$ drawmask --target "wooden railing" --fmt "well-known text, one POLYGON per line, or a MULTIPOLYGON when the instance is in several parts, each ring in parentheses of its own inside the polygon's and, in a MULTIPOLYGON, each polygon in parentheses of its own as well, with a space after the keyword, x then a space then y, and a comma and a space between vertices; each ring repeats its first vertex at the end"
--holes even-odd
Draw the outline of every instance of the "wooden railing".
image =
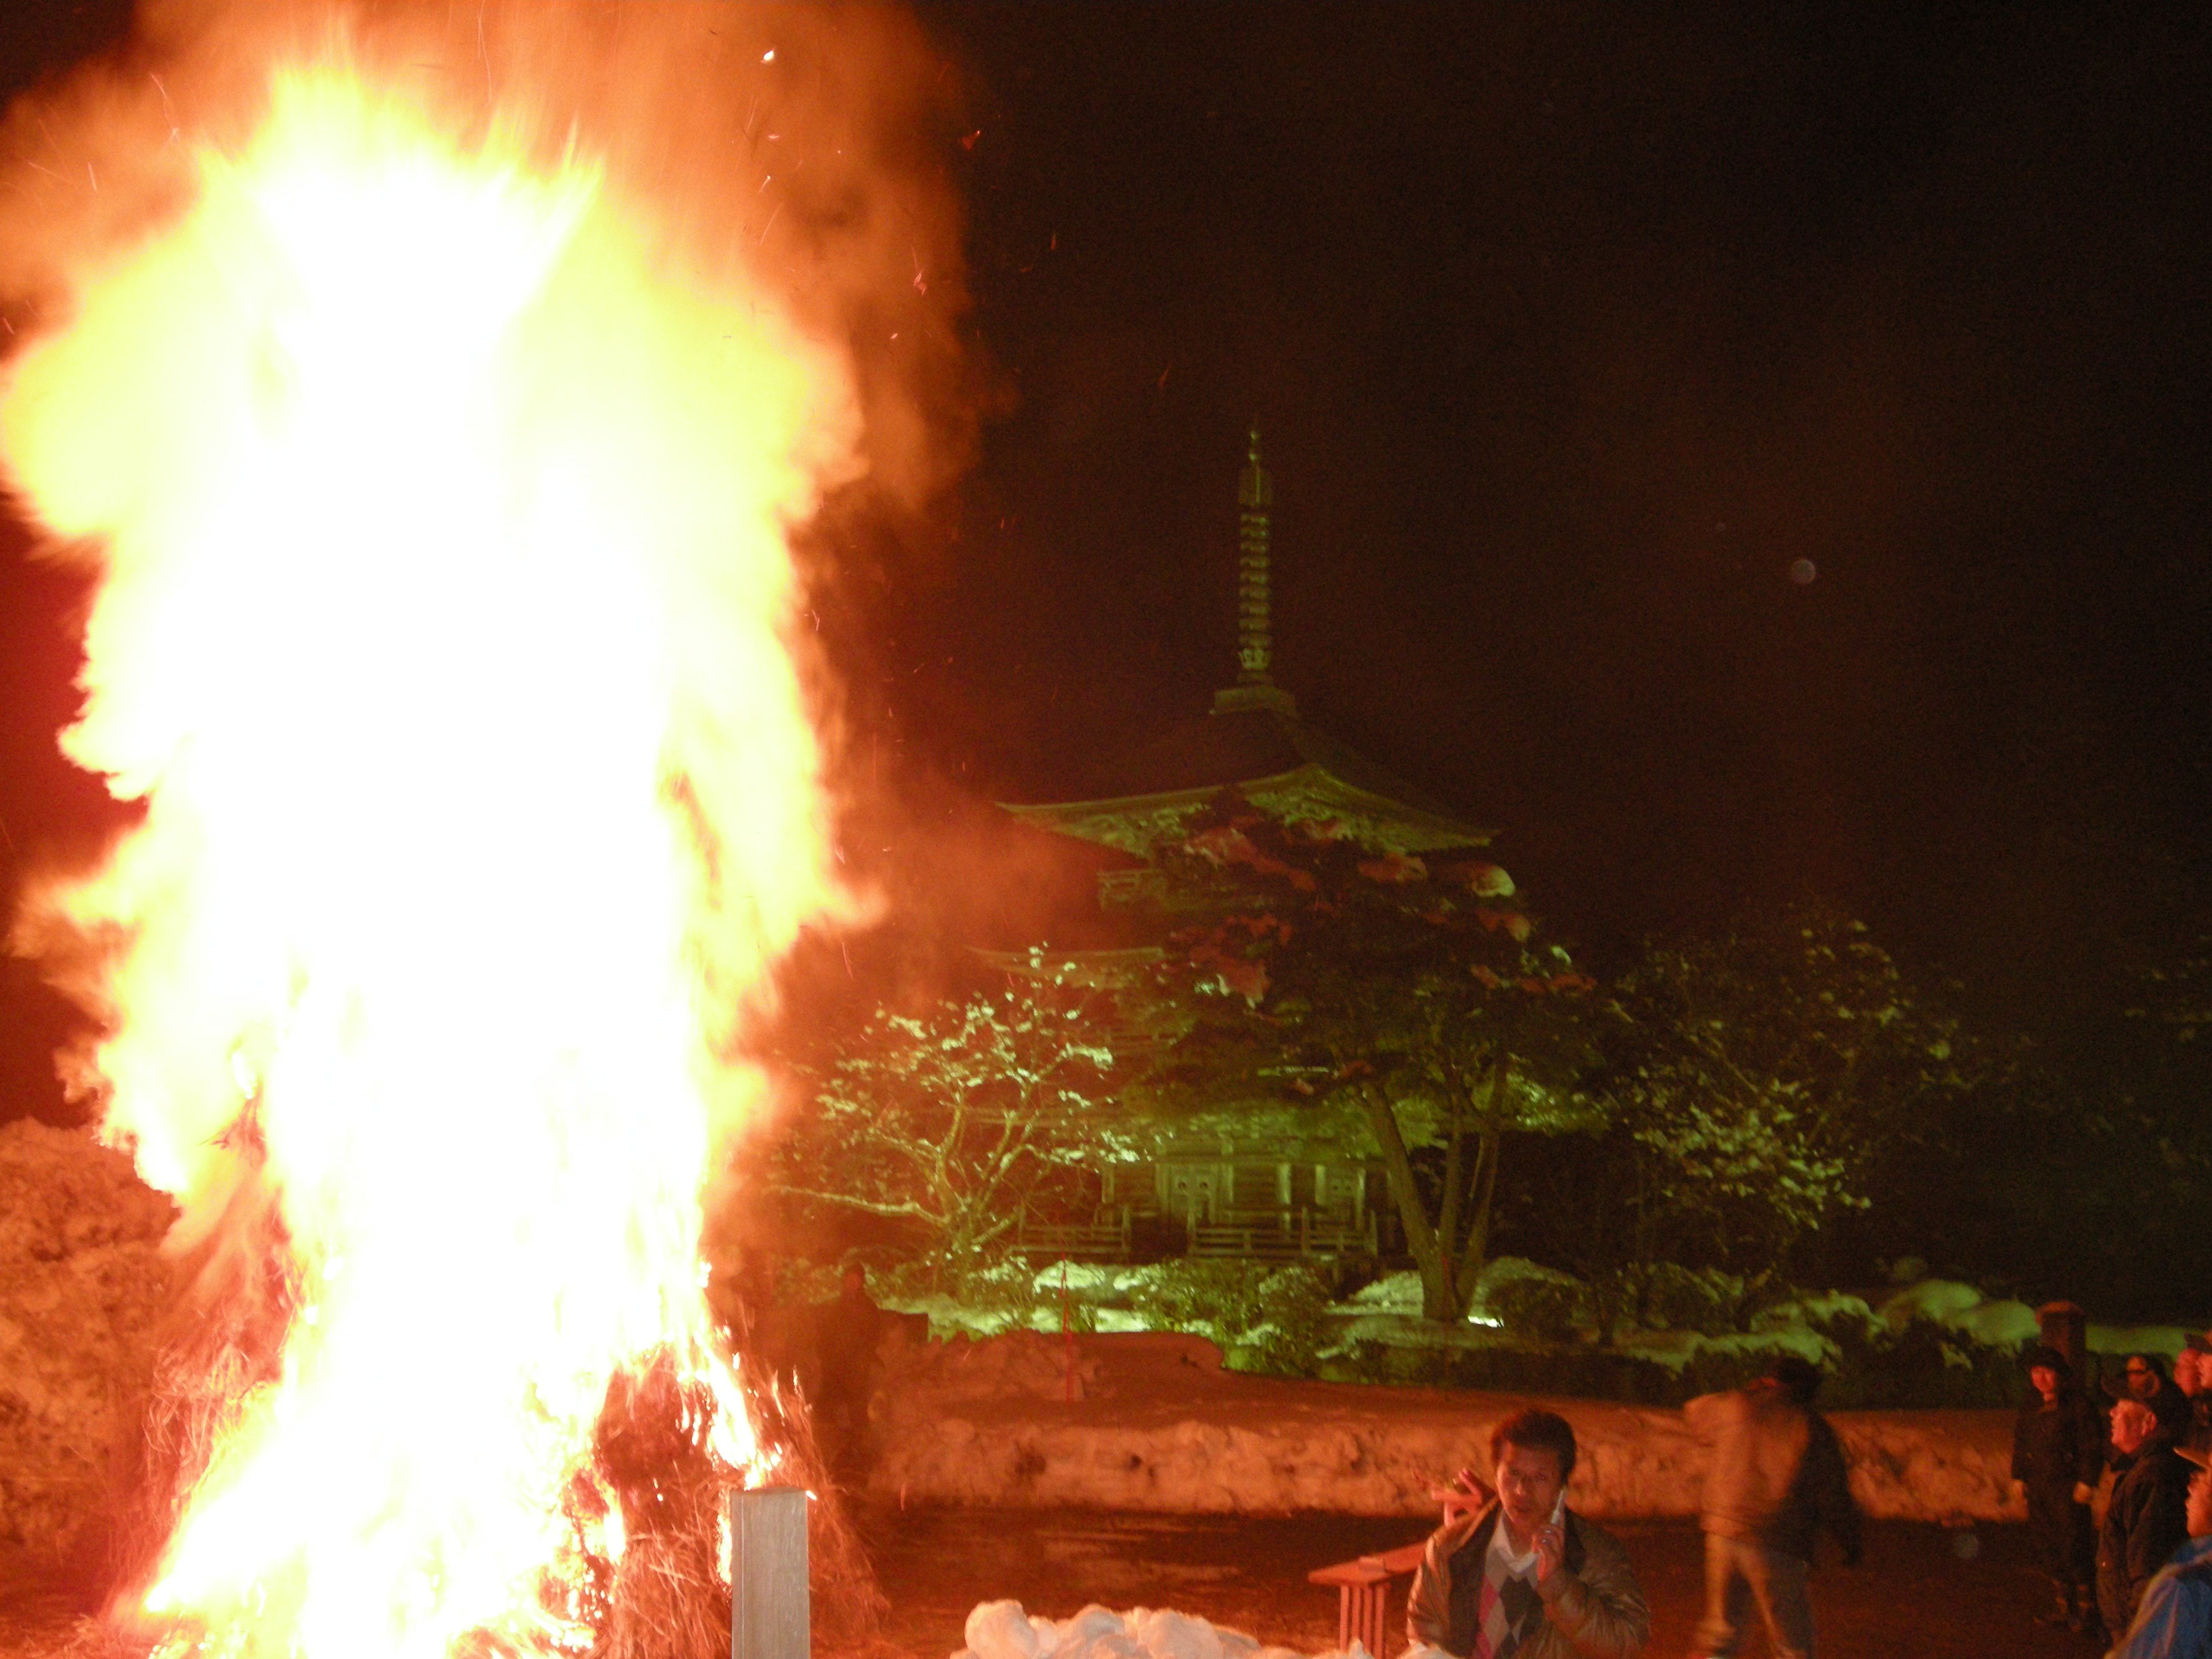
MULTIPOLYGON (((1213 1219, 1186 1223, 1187 1254, 1194 1257, 1288 1261, 1310 1256, 1375 1255, 1379 1253, 1376 1216, 1371 1212, 1360 1222, 1331 1212, 1299 1208, 1227 1212, 1213 1219)), ((1024 1214, 1018 1222, 1013 1248, 1031 1256, 1128 1261, 1133 1256, 1133 1207, 1125 1204, 1086 1223, 1042 1221, 1024 1214)))
POLYGON ((1371 1212, 1362 1224, 1341 1216, 1302 1207, 1293 1211, 1273 1211, 1228 1215, 1213 1221, 1194 1221, 1188 1226, 1189 1255, 1267 1260, 1290 1260, 1310 1255, 1376 1255, 1376 1226, 1371 1212))
POLYGON ((1091 1223, 1049 1223, 1033 1220, 1025 1213, 1018 1220, 1015 1249, 1033 1255, 1044 1255, 1058 1257, 1127 1261, 1132 1254, 1133 1221, 1131 1207, 1121 1206, 1115 1218, 1094 1219, 1091 1223))

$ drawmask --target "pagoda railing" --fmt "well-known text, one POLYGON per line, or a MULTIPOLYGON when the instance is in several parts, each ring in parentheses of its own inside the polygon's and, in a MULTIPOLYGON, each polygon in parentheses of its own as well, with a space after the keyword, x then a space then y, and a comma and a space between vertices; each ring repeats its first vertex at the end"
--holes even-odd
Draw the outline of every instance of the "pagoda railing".
POLYGON ((1188 1254, 1193 1256, 1266 1260, 1291 1260, 1310 1256, 1373 1255, 1378 1254, 1375 1215, 1371 1211, 1361 1220, 1337 1212, 1302 1206, 1293 1210, 1280 1208, 1244 1212, 1222 1212, 1211 1220, 1196 1220, 1188 1224, 1188 1254))

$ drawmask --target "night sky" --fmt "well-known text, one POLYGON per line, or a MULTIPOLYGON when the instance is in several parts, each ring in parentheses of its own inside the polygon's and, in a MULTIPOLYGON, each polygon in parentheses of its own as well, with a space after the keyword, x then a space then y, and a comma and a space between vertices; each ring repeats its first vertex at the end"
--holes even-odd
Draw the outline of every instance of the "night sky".
MULTIPOLYGON (((2187 918, 2205 883, 2212 751, 2208 154, 2212 70, 2202 10, 2136 9, 2108 18, 1855 6, 1644 10, 1452 5, 926 6, 921 12, 970 108, 945 151, 969 198, 974 333, 1003 391, 975 464, 935 522, 847 541, 833 595, 862 736, 910 776, 948 779, 982 796, 1050 798, 1093 757, 1198 712, 1233 675, 1234 479, 1255 413, 1276 479, 1277 671, 1308 718, 1499 834, 1498 854, 1558 928, 1600 952, 1644 931, 1820 895, 1864 914, 1884 939, 1964 976, 1984 1006, 2054 1030, 2080 1024, 2091 975, 2187 918)), ((16 529, 0 552, 5 650, 0 799, 9 860, 81 841, 93 794, 48 756, 70 701, 66 584, 24 564, 16 529)), ((124 9, 108 5, 5 21, 9 93, 114 32, 124 9)), ((13 1111, 40 1089, 50 1024, 10 968, 4 1071, 13 1111)))

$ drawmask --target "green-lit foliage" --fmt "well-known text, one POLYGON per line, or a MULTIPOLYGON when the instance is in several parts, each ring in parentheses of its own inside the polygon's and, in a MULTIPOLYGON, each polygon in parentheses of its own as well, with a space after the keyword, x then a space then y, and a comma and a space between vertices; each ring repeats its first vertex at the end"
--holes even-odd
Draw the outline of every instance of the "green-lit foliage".
POLYGON ((1193 1260, 1164 1262, 1146 1270, 1133 1286, 1130 1306, 1152 1328, 1181 1330, 1206 1336, 1221 1346, 1234 1367, 1294 1375, 1308 1372, 1325 1340, 1325 1317, 1330 1289, 1316 1267, 1300 1262, 1277 1267, 1250 1261, 1193 1260))
POLYGON ((1595 1105, 1568 1087, 1583 1042, 1580 1024, 1593 987, 1560 946, 1540 943, 1505 872, 1468 852, 1424 859, 1373 851, 1322 824, 1282 824, 1227 792, 1161 860, 1188 909, 1208 918, 1173 937, 1161 983, 1181 1022, 1154 1074, 1152 1098, 1189 1111, 1233 1101, 1301 1103, 1316 1117, 1334 1112, 1360 1125, 1381 1157, 1432 1319, 1459 1319, 1485 1258, 1501 1155, 1508 1135, 1588 1127, 1595 1105), (1437 1149, 1431 1170, 1418 1170, 1413 1152, 1437 1149))
POLYGON ((1033 976, 1011 975, 1002 988, 939 1001, 914 1014, 879 1008, 830 1056, 800 1070, 809 1095, 776 1150, 777 1187, 804 1202, 884 1218, 908 1231, 933 1276, 955 1287, 1002 1251, 1024 1207, 1115 1149, 1098 1109, 1109 1095, 1115 1063, 1106 999, 1038 955, 1033 976))
POLYGON ((1583 1173, 1597 1212, 1582 1231, 1577 1271, 1626 1290, 1620 1313, 1651 1317, 1652 1263, 1680 1263, 1744 1275, 1739 1307, 1786 1275, 1795 1251, 1820 1227, 1869 1203, 1869 1175, 1900 1145, 1930 1141, 1947 1112, 1971 1093, 1978 1080, 1957 1020, 1922 997, 1861 924, 1825 911, 1794 914, 1769 927, 1653 942, 1603 1000, 1595 1030, 1598 1060, 1579 1085, 1604 1106, 1613 1133, 1583 1173))
POLYGON ((2212 1042, 2212 936, 2200 935, 2168 946, 2161 959, 2137 963, 2130 975, 2136 994, 2127 1015, 2166 1030, 2179 1046, 2212 1042))

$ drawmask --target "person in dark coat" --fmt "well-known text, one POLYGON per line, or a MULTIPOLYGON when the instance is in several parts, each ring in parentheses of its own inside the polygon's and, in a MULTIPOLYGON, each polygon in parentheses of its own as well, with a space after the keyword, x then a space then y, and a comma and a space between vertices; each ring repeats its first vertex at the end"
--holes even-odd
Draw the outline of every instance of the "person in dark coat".
POLYGON ((820 1384, 814 1404, 814 1426, 818 1443, 829 1464, 837 1468, 857 1460, 866 1437, 869 1404, 884 1316, 867 1292, 865 1268, 854 1262, 842 1269, 839 1297, 817 1310, 816 1331, 820 1384))
POLYGON ((2140 1599, 2136 1622, 2113 1650, 2112 1659, 2198 1659, 2212 1651, 2212 1470, 2207 1470, 2212 1455, 2177 1448, 2178 1454, 2192 1466, 2185 1512, 2190 1539, 2150 1582, 2140 1599))
POLYGON ((2173 1382, 2189 1402, 2190 1416, 2186 1429, 2178 1440, 2178 1449, 2199 1452, 2212 1452, 2212 1341, 2199 1333, 2187 1336, 2183 1351, 2176 1356, 2173 1370, 2173 1382))
POLYGON ((2125 1632, 2133 1622, 2143 1589, 2187 1535, 2186 1495, 2191 1466, 2173 1451, 2172 1437, 2146 1402, 2127 1398, 2112 1407, 2111 1432, 2116 1480, 2099 1535, 2096 1567, 2099 1607, 2107 1632, 2125 1632))
POLYGON ((2101 1415, 2080 1391, 2065 1358, 2053 1348, 2038 1346, 2023 1357, 2031 1385, 2014 1425, 2010 1475, 2024 1489, 2031 1533, 2057 1595, 2057 1610, 2041 1620, 2082 1632, 2095 1614, 2095 1538, 2088 1502, 2104 1465, 2106 1438, 2101 1415))

